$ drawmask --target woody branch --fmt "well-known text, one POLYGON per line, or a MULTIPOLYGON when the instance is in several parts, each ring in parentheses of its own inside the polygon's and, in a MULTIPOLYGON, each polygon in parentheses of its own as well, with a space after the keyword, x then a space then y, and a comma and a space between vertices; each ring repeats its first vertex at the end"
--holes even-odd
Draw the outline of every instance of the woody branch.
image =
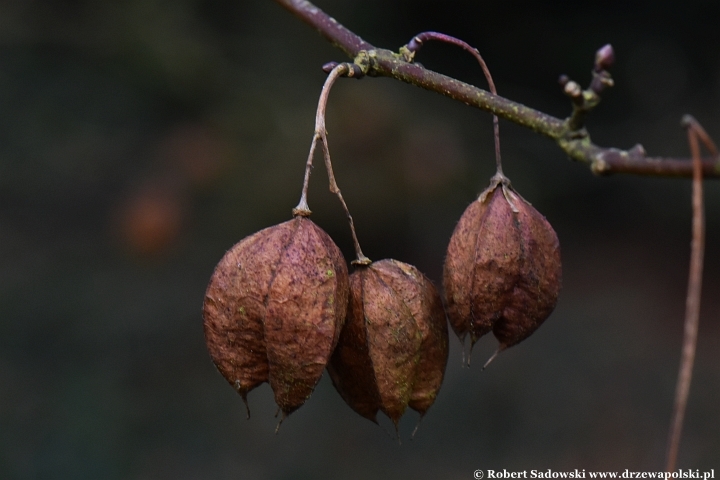
MULTIPOLYGON (((690 158, 649 157, 640 144, 628 150, 601 147, 592 143, 588 132, 583 125, 584 116, 599 102, 599 93, 612 82, 606 74, 605 69, 611 62, 603 63, 603 59, 596 58, 594 78, 588 89, 584 91, 575 83, 566 78, 561 79, 565 92, 573 100, 573 114, 565 120, 557 118, 487 91, 425 68, 412 62, 412 52, 404 48, 398 53, 373 46, 348 29, 307 0, 274 0, 279 4, 314 28, 333 44, 354 60, 366 75, 390 77, 446 96, 491 113, 553 139, 570 158, 588 165, 594 174, 626 173, 647 176, 682 177, 692 178, 693 168, 690 158)), ((717 157, 703 157, 702 170, 704 178, 720 178, 720 164, 717 157)), ((607 46, 597 52, 599 57, 607 46)))

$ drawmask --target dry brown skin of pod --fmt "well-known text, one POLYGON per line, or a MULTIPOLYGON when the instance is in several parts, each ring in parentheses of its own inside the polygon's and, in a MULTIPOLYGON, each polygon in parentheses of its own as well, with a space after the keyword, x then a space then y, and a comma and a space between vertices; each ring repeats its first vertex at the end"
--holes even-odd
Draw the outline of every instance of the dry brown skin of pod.
POLYGON ((298 215, 292 220, 260 231, 242 240, 230 249, 217 265, 206 292, 203 314, 206 343, 213 361, 221 373, 240 394, 247 405, 247 393, 264 382, 270 382, 277 404, 286 416, 300 407, 310 395, 319 380, 339 337, 347 309, 348 291, 348 271, 341 252, 329 236, 309 219, 298 215))
POLYGON ((472 344, 491 330, 500 342, 499 351, 518 343, 532 334, 554 309, 561 287, 561 265, 559 243, 555 232, 544 217, 505 183, 499 180, 486 190, 467 208, 456 227, 449 244, 443 278, 448 318, 455 332, 462 341, 469 332, 472 344))
POLYGON ((435 399, 442 382, 448 355, 448 338, 447 323, 439 294, 430 281, 413 266, 394 260, 385 259, 359 268, 350 277, 350 298, 346 323, 328 367, 333 383, 345 401, 360 415, 376 423, 378 410, 384 412, 396 425, 408 406, 424 415, 435 399))

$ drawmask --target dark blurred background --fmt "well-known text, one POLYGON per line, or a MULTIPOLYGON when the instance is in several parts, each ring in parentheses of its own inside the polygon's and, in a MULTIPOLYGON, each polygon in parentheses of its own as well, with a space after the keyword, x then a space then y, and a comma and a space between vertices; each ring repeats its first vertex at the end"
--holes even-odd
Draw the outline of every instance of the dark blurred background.
MULTIPOLYGON (((401 446, 390 436, 387 418, 380 428, 349 410, 325 376, 309 401, 286 421, 276 436, 272 393, 266 384, 249 395, 253 418, 247 421, 241 399, 216 371, 204 347, 201 312, 204 290, 216 263, 231 245, 257 230, 287 220, 298 199, 325 62, 346 60, 342 53, 271 0, 82 1, 2 0, 0 7, 0 477, 11 479, 438 479, 470 479, 474 469, 661 470, 680 351, 690 239, 690 182, 626 176, 594 177, 586 167, 572 162, 549 140, 501 120, 504 168, 517 190, 551 221, 560 238, 564 264, 564 289, 554 315, 530 339, 500 356, 485 372, 479 367, 497 345, 488 336, 475 347, 471 369, 462 368, 460 343, 454 338, 444 386, 413 441, 407 441, 418 416, 409 412, 400 424, 401 446)), ((610 42, 616 49, 615 86, 587 122, 595 143, 624 149, 641 142, 651 155, 688 156, 680 117, 690 112, 720 141, 720 3, 712 0, 604 2, 318 0, 318 5, 374 45, 395 50, 420 31, 436 29, 478 46, 502 95, 563 118, 571 109, 556 80, 563 73, 587 86, 595 50, 610 42)), ((414 264, 439 284, 446 244, 462 211, 487 184, 494 168, 490 115, 391 79, 340 80, 331 96, 327 119, 336 176, 353 214, 364 251, 373 259, 392 257, 414 264)), ((720 188, 708 180, 706 269, 698 354, 679 463, 683 468, 720 469, 720 325, 718 321, 720 274, 720 188)), ((352 258, 351 238, 338 201, 327 192, 326 176, 318 160, 309 198, 315 219, 352 258)), ((417 57, 425 66, 484 87, 480 69, 470 56, 450 46, 429 43, 417 57)))

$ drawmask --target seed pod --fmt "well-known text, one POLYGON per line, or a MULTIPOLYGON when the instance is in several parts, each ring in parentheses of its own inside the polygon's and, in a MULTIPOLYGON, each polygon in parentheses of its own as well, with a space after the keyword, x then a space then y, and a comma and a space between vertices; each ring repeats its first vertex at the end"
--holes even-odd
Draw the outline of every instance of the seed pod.
POLYGON ((310 395, 319 380, 339 337, 347 309, 348 289, 348 274, 343 255, 330 237, 309 219, 298 215, 292 220, 263 230, 243 239, 229 250, 216 267, 206 293, 203 312, 206 343, 213 361, 222 374, 236 389, 247 405, 247 393, 264 382, 270 382, 277 404, 286 416, 300 407, 310 395))
POLYGON ((491 330, 500 342, 499 351, 514 345, 531 335, 554 309, 561 286, 561 265, 558 239, 553 229, 543 216, 509 187, 509 180, 499 176, 465 211, 456 227, 449 244, 445 263, 443 280, 448 318, 455 332, 461 340, 470 332, 471 345, 491 330))
POLYGON ((328 367, 333 384, 346 402, 360 415, 376 423, 378 410, 384 412, 396 425, 408 406, 424 415, 434 401, 442 382, 448 355, 448 337, 446 320, 439 294, 430 281, 413 266, 394 260, 386 259, 359 267, 350 277, 350 298, 346 323, 328 367))

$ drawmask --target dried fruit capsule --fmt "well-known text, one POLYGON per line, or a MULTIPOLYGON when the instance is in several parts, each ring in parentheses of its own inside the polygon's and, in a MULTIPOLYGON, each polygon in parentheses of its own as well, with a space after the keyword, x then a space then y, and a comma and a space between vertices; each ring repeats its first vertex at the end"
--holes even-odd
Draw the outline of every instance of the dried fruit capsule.
POLYGON ((213 361, 222 374, 236 389, 247 405, 247 393, 264 382, 269 382, 278 405, 286 416, 300 407, 310 395, 319 380, 339 337, 347 309, 348 289, 348 272, 343 256, 331 238, 308 218, 297 216, 292 220, 263 230, 243 239, 229 250, 216 267, 206 293, 203 312, 206 343, 213 361))
POLYGON ((394 260, 382 260, 358 268, 350 277, 350 299, 348 307, 348 316, 337 347, 327 367, 334 385, 344 399, 357 413, 377 423, 376 415, 379 410, 385 413, 396 425, 408 406, 423 415, 433 403, 443 380, 448 354, 448 341, 447 324, 440 297, 432 283, 413 266, 394 260))
POLYGON ((561 265, 558 239, 553 229, 544 217, 527 202, 510 188, 508 179, 498 174, 487 189, 466 209, 454 231, 448 247, 443 280, 448 318, 454 330, 461 340, 470 332, 472 345, 483 335, 492 330, 499 341, 501 350, 518 343, 532 334, 554 309, 561 286, 561 265))

